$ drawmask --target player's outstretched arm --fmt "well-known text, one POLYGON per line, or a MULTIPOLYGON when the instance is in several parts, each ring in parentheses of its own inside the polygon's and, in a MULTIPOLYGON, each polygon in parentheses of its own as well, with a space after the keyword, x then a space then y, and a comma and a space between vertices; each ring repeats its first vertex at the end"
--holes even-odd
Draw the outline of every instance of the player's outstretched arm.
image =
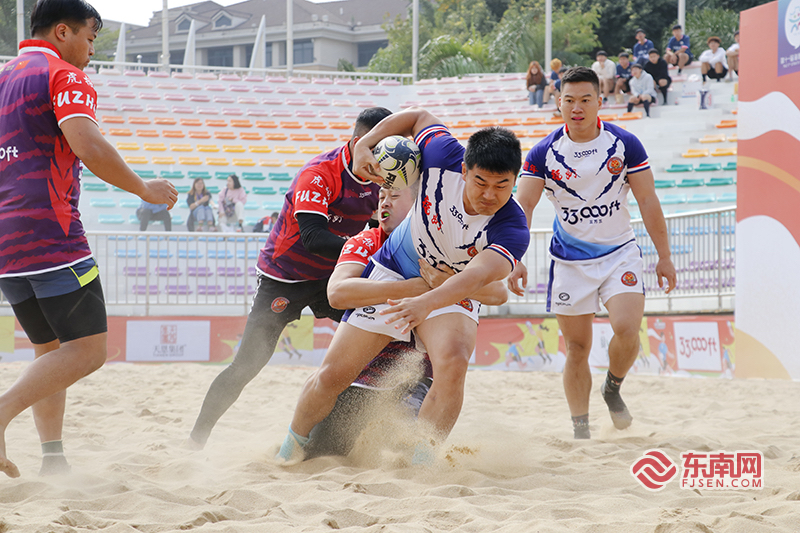
POLYGON ((371 305, 386 303, 387 299, 399 299, 417 296, 427 292, 430 288, 423 278, 418 277, 405 280, 389 281, 370 280, 361 277, 364 268, 361 264, 345 263, 336 267, 329 281, 327 291, 329 302, 332 307, 338 309, 351 309, 371 305))
POLYGON ((663 288, 665 278, 667 282, 667 294, 675 288, 677 281, 677 274, 671 259, 667 226, 655 188, 652 170, 648 169, 628 176, 628 180, 632 191, 637 201, 647 231, 656 248, 659 258, 656 268, 656 272, 659 287, 663 288))
POLYGON ((396 328, 404 333, 412 329, 423 322, 432 311, 458 302, 476 293, 481 289, 492 282, 502 280, 511 272, 511 265, 508 260, 493 250, 487 249, 482 251, 472 259, 463 271, 449 278, 440 286, 418 297, 399 300, 387 300, 391 307, 380 313, 388 316, 387 323, 394 323, 396 328))
POLYGON ((372 151, 379 141, 390 135, 400 135, 411 138, 428 126, 441 123, 440 119, 423 108, 412 107, 400 112, 386 117, 371 130, 358 140, 353 151, 353 173, 364 178, 371 176, 380 176, 374 171, 378 166, 372 151))
POLYGON ((156 179, 145 181, 130 169, 113 146, 103 137, 95 123, 90 119, 83 117, 73 117, 63 122, 60 127, 70 147, 87 168, 103 180, 113 185, 135 194, 147 202, 155 204, 167 204, 171 210, 178 198, 177 191, 171 183, 162 179, 156 179))
MULTIPOLYGON (((485 305, 503 305, 508 299, 508 292, 503 281, 494 281, 485 286, 476 293, 469 297, 485 305)), ((452 276, 456 274, 454 270, 442 262, 436 267, 432 266, 423 259, 419 259, 420 271, 422 277, 430 288, 435 288, 439 286, 452 276)))

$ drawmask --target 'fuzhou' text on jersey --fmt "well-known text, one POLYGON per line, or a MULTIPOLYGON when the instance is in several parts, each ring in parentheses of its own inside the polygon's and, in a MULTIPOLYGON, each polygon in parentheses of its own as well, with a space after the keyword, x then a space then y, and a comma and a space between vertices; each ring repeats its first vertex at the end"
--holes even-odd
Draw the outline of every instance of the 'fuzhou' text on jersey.
POLYGON ((56 49, 47 41, 27 40, 20 43, 20 55, 0 68, 0 277, 23 276, 51 271, 73 265, 92 255, 78 213, 81 162, 70 147, 60 128, 63 121, 76 117, 85 117, 96 123, 95 115, 97 96, 91 81, 81 70, 62 60, 56 49))
POLYGON ((485 249, 490 249, 502 255, 514 266, 523 256, 529 243, 529 234, 524 213, 513 197, 493 215, 468 215, 464 207, 463 198, 465 184, 461 171, 465 150, 443 125, 433 125, 418 133, 415 140, 421 151, 422 163, 419 192, 412 210, 407 217, 389 236, 386 242, 372 259, 407 278, 420 276, 418 259, 422 258, 434 266, 442 262, 458 272, 462 271, 473 257, 485 249))
POLYGON ((336 259, 329 259, 310 253, 303 245, 296 217, 297 213, 314 213, 327 217, 329 230, 336 235, 347 238, 358 233, 363 229, 377 207, 379 186, 375 183, 360 181, 348 168, 351 156, 347 145, 315 157, 299 171, 286 194, 284 204, 274 227, 269 234, 265 245, 261 250, 257 264, 258 270, 269 277, 279 281, 292 282, 324 279, 330 277, 336 263, 336 259))
POLYGON ((550 253, 556 261, 592 261, 605 256, 634 240, 627 200, 629 190, 628 175, 643 171, 650 168, 646 151, 637 137, 618 127, 598 120, 600 135, 588 143, 575 143, 568 137, 566 126, 556 130, 531 149, 526 158, 521 176, 543 179, 546 193, 556 210, 550 253))

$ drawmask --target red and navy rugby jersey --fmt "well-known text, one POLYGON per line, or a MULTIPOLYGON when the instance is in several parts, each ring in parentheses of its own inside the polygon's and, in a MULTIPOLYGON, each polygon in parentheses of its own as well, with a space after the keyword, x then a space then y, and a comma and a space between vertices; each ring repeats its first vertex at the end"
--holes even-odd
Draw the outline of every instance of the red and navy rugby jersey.
POLYGON ((367 229, 352 237, 345 243, 336 266, 347 263, 354 264, 359 264, 366 267, 369 262, 369 258, 378 251, 388 236, 381 226, 367 229))
POLYGON ((23 276, 55 270, 76 264, 92 255, 79 217, 80 171, 81 163, 68 144, 59 126, 66 120, 75 117, 86 117, 96 122, 97 94, 87 75, 62 59, 56 49, 47 41, 27 40, 20 43, 20 55, 0 69, 0 277, 23 276))
POLYGON ((292 183, 285 197, 285 201, 276 223, 260 253, 257 265, 258 270, 268 277, 282 281, 293 282, 324 279, 330 277, 336 263, 336 259, 329 259, 310 253, 303 245, 296 217, 297 213, 315 213, 328 217, 328 229, 337 236, 349 237, 358 233, 363 229, 377 207, 379 186, 374 183, 361 181, 348 168, 351 157, 349 149, 346 145, 329 152, 321 154, 310 161, 302 168, 292 183))

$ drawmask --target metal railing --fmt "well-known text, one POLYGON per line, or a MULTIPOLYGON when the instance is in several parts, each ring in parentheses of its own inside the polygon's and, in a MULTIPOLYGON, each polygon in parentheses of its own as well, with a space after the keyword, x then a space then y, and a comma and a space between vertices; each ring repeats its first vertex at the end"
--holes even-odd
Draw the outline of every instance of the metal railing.
MULTIPOLYGON (((106 300, 110 315, 232 315, 247 314, 257 281, 254 265, 265 239, 265 234, 162 232, 123 232, 91 231, 86 233, 100 269, 106 300)), ((666 215, 673 261, 678 271, 678 288, 667 296, 658 290, 655 269, 658 256, 641 220, 634 220, 633 225, 644 260, 644 277, 649 311, 731 311, 735 292, 735 208, 722 208, 683 214, 666 215)), ((548 248, 552 230, 532 230, 530 245, 524 259, 529 273, 528 288, 524 297, 511 296, 506 307, 488 310, 492 315, 543 313, 546 301, 549 265, 548 248)), ((0 305, 8 306, 1 297, 0 305)))

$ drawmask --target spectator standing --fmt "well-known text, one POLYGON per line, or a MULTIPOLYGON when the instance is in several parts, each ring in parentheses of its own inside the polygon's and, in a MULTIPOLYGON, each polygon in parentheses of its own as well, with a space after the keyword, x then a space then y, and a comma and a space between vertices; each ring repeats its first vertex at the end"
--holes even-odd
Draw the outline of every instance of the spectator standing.
POLYGON ((624 103, 624 94, 630 93, 629 80, 632 76, 631 65, 629 58, 629 54, 625 52, 620 53, 618 58, 619 62, 616 67, 616 79, 614 91, 616 104, 624 103))
POLYGON ((654 48, 649 51, 649 60, 643 67, 645 71, 651 75, 655 83, 655 88, 659 90, 662 94, 664 99, 664 104, 667 104, 667 92, 672 82, 668 72, 668 66, 665 60, 661 58, 658 50, 654 48))
POLYGON ((683 68, 692 62, 694 58, 690 50, 690 40, 689 36, 684 34, 681 25, 675 24, 672 29, 673 36, 669 39, 665 53, 664 58, 667 63, 673 65, 678 66, 678 73, 680 74, 683 68))
POLYGON ((172 227, 172 223, 167 204, 153 204, 143 200, 136 212, 137 216, 140 222, 140 231, 146 231, 148 225, 151 220, 162 221, 164 225, 165 231, 171 231, 172 227))
POLYGON ((529 66, 526 78, 526 86, 528 91, 529 103, 531 105, 537 104, 539 108, 542 108, 544 103, 543 100, 544 91, 547 84, 547 79, 540 65, 537 61, 532 61, 529 66))
POLYGON ((632 76, 629 82, 631 96, 628 103, 627 111, 631 112, 635 106, 640 104, 644 106, 645 112, 648 118, 651 103, 657 98, 654 81, 652 77, 649 73, 645 72, 642 66, 638 64, 634 64, 631 69, 632 76))
POLYGON ((646 35, 643 29, 638 28, 635 33, 636 42, 633 48, 633 61, 643 65, 648 61, 648 57, 650 50, 654 49, 655 47, 652 41, 646 38, 646 35))
POLYGON ((212 231, 215 226, 214 221, 213 210, 211 206, 211 195, 206 188, 203 178, 196 178, 193 183, 192 187, 187 196, 187 204, 190 209, 190 214, 186 224, 189 231, 203 231, 206 229, 212 231))
POLYGON ((725 50, 721 48, 721 41, 719 37, 713 36, 708 38, 707 42, 709 49, 704 51, 701 55, 699 59, 701 63, 701 71, 704 83, 707 77, 715 80, 718 82, 726 77, 728 70, 727 58, 725 50))
POLYGON ((243 231, 243 213, 247 198, 246 192, 242 187, 238 177, 232 173, 227 179, 227 183, 226 188, 220 191, 218 198, 219 219, 220 225, 224 230, 230 231, 232 226, 236 223, 235 231, 239 232, 243 231))
POLYGON ((738 75, 738 71, 739 51, 740 47, 739 40, 739 29, 734 34, 734 38, 735 42, 728 48, 726 53, 728 65, 731 72, 730 77, 733 80, 733 71, 738 75))
POLYGON ((596 55, 596 61, 592 64, 592 69, 598 76, 600 83, 601 93, 603 97, 603 103, 607 102, 607 98, 614 93, 616 76, 616 64, 607 58, 607 53, 603 50, 599 50, 596 55))

